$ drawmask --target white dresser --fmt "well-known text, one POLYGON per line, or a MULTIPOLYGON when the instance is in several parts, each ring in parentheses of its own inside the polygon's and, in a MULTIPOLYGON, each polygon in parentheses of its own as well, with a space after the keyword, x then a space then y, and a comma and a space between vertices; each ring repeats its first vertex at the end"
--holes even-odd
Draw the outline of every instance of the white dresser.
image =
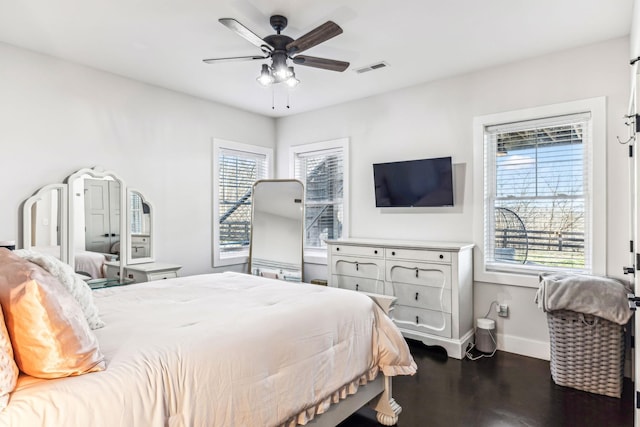
POLYGON ((468 345, 473 339, 472 244, 466 243, 428 242, 361 239, 327 240, 328 252, 329 286, 395 296, 397 300, 393 312, 393 319, 405 337, 419 340, 428 345, 438 345, 445 349, 450 357, 461 359, 468 345))
MULTIPOLYGON (((133 280, 136 283, 173 278, 178 277, 178 270, 182 268, 182 265, 151 262, 152 263, 146 263, 126 265, 124 268, 125 279, 133 280)), ((117 278, 120 274, 120 263, 106 262, 106 278, 117 278)))

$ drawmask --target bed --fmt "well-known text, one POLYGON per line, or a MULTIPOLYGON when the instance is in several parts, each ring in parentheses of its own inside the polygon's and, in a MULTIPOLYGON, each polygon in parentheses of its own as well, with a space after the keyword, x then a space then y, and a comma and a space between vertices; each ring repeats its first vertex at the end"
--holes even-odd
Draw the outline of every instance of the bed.
POLYGON ((91 294, 105 327, 93 330, 107 369, 82 375, 53 379, 42 379, 20 374, 7 406, 0 414, 0 426, 246 426, 334 425, 370 400, 378 412, 378 420, 388 426, 396 423, 400 409, 390 396, 390 377, 397 375, 410 375, 416 372, 416 366, 402 337, 393 323, 369 297, 352 291, 305 284, 296 284, 238 273, 229 272, 186 277, 96 290, 91 294))

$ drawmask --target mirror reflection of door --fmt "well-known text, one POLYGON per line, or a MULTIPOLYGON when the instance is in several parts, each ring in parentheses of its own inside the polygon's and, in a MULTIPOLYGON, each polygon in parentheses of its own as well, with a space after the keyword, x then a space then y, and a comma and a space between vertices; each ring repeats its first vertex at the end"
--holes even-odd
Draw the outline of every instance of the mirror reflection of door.
POLYGON ((120 239, 120 217, 121 213, 120 200, 120 183, 112 180, 94 179, 84 179, 85 223, 85 247, 87 251, 97 252, 109 254, 115 254, 120 252, 118 246, 120 239))
POLYGON ((61 217, 61 189, 52 189, 40 195, 39 200, 31 206, 30 225, 31 234, 29 243, 30 247, 37 251, 53 255, 57 258, 61 260, 61 229, 60 225, 61 217))
POLYGON ((149 204, 145 202, 138 192, 130 192, 130 228, 131 234, 129 255, 133 259, 146 258, 151 257, 151 235, 150 231, 151 225, 151 208, 149 204))
POLYGON ((262 180, 256 182, 253 187, 252 200, 252 213, 250 259, 250 274, 298 282, 302 281, 304 202, 304 190, 302 182, 295 180, 262 180))

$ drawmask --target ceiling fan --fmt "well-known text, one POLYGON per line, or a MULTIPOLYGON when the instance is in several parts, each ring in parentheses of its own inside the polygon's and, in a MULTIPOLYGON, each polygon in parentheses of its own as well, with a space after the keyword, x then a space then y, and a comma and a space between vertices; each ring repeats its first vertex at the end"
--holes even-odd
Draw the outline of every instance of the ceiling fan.
POLYGON ((328 70, 342 72, 348 68, 349 63, 347 62, 304 55, 300 55, 300 53, 336 36, 343 32, 341 28, 332 21, 328 21, 295 40, 288 36, 281 34, 288 24, 287 18, 281 15, 272 15, 270 19, 270 25, 277 32, 262 39, 238 21, 232 18, 222 18, 218 21, 262 50, 262 55, 257 55, 233 57, 204 59, 203 62, 210 64, 228 61, 241 61, 262 60, 271 58, 272 62, 271 66, 263 64, 260 76, 257 78, 258 82, 266 86, 276 83, 284 82, 290 86, 295 86, 299 81, 295 76, 293 66, 289 66, 287 61, 291 60, 294 64, 328 70))

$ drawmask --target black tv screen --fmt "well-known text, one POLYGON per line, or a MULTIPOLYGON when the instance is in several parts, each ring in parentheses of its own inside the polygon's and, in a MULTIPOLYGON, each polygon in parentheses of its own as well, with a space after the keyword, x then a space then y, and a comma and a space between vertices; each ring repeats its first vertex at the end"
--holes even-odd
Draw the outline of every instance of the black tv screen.
POLYGON ((376 207, 428 207, 453 206, 453 185, 451 157, 436 158, 373 164, 375 191, 376 207))

